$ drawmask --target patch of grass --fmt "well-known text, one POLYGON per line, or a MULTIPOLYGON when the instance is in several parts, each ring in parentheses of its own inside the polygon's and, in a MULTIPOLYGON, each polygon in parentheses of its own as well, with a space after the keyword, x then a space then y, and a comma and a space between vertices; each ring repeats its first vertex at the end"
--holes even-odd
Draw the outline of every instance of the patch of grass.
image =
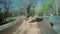
POLYGON ((8 19, 10 20, 6 20, 6 22, 0 22, 0 26, 14 21, 17 19, 8 19))
POLYGON ((12 22, 16 20, 14 19, 9 19, 9 20, 5 22, 7 23, 12 22))

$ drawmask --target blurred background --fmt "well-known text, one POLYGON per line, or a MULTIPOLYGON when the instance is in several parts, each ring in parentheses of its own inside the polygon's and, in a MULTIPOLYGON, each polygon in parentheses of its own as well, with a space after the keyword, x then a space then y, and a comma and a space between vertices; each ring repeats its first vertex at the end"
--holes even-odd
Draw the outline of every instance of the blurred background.
POLYGON ((53 28, 59 33, 60 33, 60 28, 59 30, 60 25, 59 21, 60 23, 60 1, 59 3, 60 0, 0 0, 0 25, 14 21, 16 18, 13 17, 18 17, 22 16, 31 17, 29 16, 34 17, 47 17, 49 20, 55 24, 53 28))

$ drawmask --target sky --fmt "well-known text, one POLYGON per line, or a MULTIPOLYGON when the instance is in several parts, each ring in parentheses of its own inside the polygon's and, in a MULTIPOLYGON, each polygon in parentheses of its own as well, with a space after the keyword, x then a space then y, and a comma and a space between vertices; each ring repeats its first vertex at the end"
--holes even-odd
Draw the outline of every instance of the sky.
MULTIPOLYGON (((25 5, 29 3, 29 1, 27 0, 23 1, 25 0, 11 0, 10 8, 12 10, 18 10, 25 5)), ((3 8, 2 4, 0 4, 0 8, 1 6, 3 8)), ((10 2, 9 0, 6 2, 10 2)))
MULTIPOLYGON (((11 0, 10 9, 11 10, 18 10, 23 7, 28 5, 30 2, 29 0, 11 0)), ((53 1, 51 0, 37 0, 38 3, 42 3, 41 4, 41 5, 47 2, 53 1), (40 2, 38 2, 38 1, 39 1, 40 2)), ((3 7, 0 3, 0 7, 2 7, 3 9, 3 7)), ((34 4, 35 3, 37 2, 34 0, 34 4)), ((9 3, 9 0, 8 1, 9 3)), ((60 4, 59 3, 59 5, 60 5, 60 4)))
POLYGON ((43 4, 47 2, 51 2, 53 0, 41 0, 41 1, 43 4))

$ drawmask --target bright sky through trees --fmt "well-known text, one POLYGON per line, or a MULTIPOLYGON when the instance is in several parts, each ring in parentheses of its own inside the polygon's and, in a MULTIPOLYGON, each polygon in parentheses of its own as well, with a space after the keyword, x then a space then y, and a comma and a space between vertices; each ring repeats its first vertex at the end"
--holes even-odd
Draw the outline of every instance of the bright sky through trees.
MULTIPOLYGON (((30 0, 10 0, 12 4, 10 5, 11 11, 13 9, 14 10, 18 10, 22 7, 26 6, 31 3, 30 0)), ((50 2, 54 0, 33 0, 35 4, 37 2, 35 1, 40 1, 41 5, 47 2, 50 2)), ((3 7, 0 3, 0 7, 2 7, 3 9, 3 7)), ((8 2, 9 2, 10 1, 8 1, 8 2)), ((7 1, 7 0, 6 0, 6 1, 7 1)))

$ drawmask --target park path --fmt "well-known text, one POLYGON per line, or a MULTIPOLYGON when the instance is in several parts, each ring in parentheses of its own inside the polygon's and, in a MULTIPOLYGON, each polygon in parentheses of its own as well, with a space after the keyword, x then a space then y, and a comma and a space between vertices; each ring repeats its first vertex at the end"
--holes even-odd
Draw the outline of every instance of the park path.
POLYGON ((32 23, 34 22, 30 23, 29 22, 33 19, 35 18, 31 18, 28 20, 27 21, 21 18, 20 20, 20 17, 18 17, 17 22, 17 24, 13 26, 2 31, 0 31, 0 34, 57 34, 51 26, 50 27, 49 21, 44 20, 41 22, 36 22, 32 23))
POLYGON ((40 22, 28 23, 32 20, 31 19, 27 21, 24 20, 23 24, 18 28, 16 32, 12 33, 15 34, 57 34, 54 30, 50 25, 48 21, 42 20, 44 21, 40 22))

